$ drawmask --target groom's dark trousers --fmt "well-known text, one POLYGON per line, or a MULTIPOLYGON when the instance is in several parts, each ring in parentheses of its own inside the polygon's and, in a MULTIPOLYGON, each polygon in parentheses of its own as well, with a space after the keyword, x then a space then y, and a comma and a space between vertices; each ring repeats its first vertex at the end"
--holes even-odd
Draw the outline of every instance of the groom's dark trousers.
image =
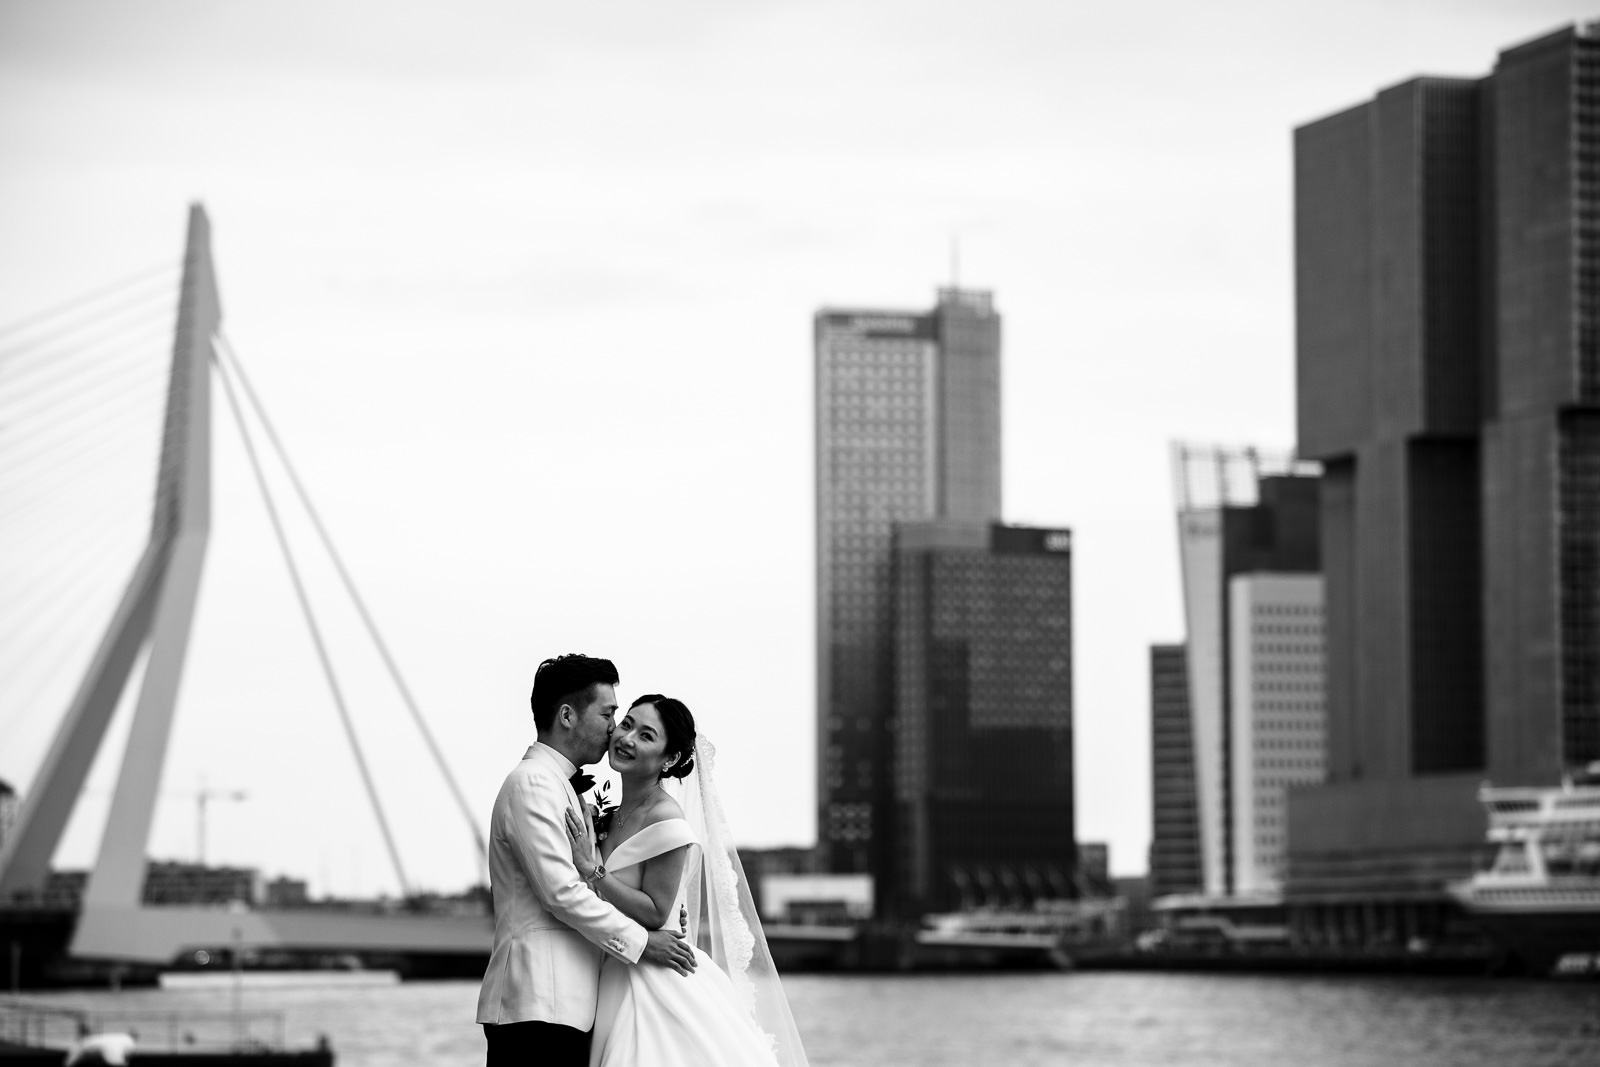
POLYGON ((529 1021, 516 1023, 483 1025, 488 1047, 485 1067, 587 1067, 592 1032, 578 1030, 572 1027, 540 1021, 529 1021))

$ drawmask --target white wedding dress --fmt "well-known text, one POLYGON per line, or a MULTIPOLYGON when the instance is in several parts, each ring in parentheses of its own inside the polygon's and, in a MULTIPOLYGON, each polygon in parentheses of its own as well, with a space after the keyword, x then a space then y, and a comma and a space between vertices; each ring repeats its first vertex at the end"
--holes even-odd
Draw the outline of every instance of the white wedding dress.
MULTIPOLYGON (((602 966, 590 1065, 601 1067, 777 1067, 771 1044, 740 1006, 730 980, 707 953, 696 948, 697 969, 687 977, 665 966, 629 965, 609 959, 602 966)), ((699 848, 686 819, 676 818, 652 824, 621 843, 605 864, 614 877, 636 889, 642 882, 644 861, 686 844, 699 848)), ((676 928, 690 864, 672 909, 668 928, 676 928)))
POLYGON ((691 847, 666 929, 677 929, 680 906, 686 906, 689 921, 688 940, 694 947, 698 966, 688 977, 662 965, 628 965, 609 958, 602 966, 589 1067, 809 1067, 770 955, 750 890, 731 839, 713 781, 714 747, 702 736, 695 749, 695 768, 686 778, 668 783, 686 816, 651 824, 620 843, 604 861, 612 875, 635 889, 642 885, 645 861, 687 844, 691 847))

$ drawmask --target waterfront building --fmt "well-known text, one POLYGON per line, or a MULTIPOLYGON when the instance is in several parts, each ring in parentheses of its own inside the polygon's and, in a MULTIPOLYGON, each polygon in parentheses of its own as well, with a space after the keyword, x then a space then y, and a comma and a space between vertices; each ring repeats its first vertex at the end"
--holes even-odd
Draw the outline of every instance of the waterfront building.
POLYGON ((930 312, 823 309, 814 321, 817 527, 817 779, 819 848, 824 869, 837 873, 880 873, 891 860, 888 836, 892 810, 893 698, 892 534, 895 523, 943 519, 984 525, 1000 517, 1000 320, 988 292, 941 289, 930 312))
POLYGON ((1231 892, 1240 896, 1277 893, 1281 889, 1286 854, 1288 793, 1293 787, 1320 784, 1325 776, 1325 726, 1322 610, 1323 586, 1321 575, 1252 573, 1235 576, 1229 584, 1230 641, 1230 773, 1232 804, 1231 892))
POLYGON ((218 867, 186 862, 151 861, 147 864, 142 896, 143 903, 151 905, 225 905, 237 902, 260 905, 264 900, 264 881, 258 870, 251 868, 218 867))
POLYGON ((1185 647, 1181 645, 1155 645, 1150 648, 1152 831, 1149 862, 1149 890, 1152 897, 1199 893, 1201 882, 1194 758, 1185 647))
POLYGON ((309 886, 306 880, 280 876, 264 882, 262 900, 266 907, 276 909, 306 907, 310 902, 309 886))
POLYGON ((1319 566, 1318 514, 1319 486, 1315 467, 1289 455, 1277 455, 1254 449, 1220 449, 1177 445, 1174 452, 1186 633, 1186 663, 1199 863, 1199 893, 1215 897, 1233 895, 1239 866, 1235 837, 1241 811, 1234 778, 1235 716, 1252 712, 1248 700, 1235 700, 1233 662, 1237 655, 1229 589, 1235 578, 1253 575, 1315 575, 1319 566))
POLYGON ((872 919, 874 915, 874 880, 868 874, 833 874, 805 872, 801 873, 768 873, 758 878, 751 876, 751 885, 755 887, 761 918, 771 923, 811 926, 848 926, 872 919))
POLYGON ((0 779, 0 847, 3 847, 12 827, 15 823, 20 805, 20 800, 14 788, 6 781, 0 779))
POLYGON ((1492 243, 1493 373, 1484 384, 1484 581, 1489 775, 1498 785, 1549 785, 1600 757, 1600 21, 1552 34, 1503 53, 1487 87, 1487 124, 1491 132, 1494 217, 1480 244, 1492 243))
POLYGON ((1570 27, 1502 53, 1484 79, 1416 78, 1295 131, 1298 451, 1323 463, 1322 509, 1328 722, 1326 785, 1291 794, 1288 890, 1292 917, 1306 937, 1366 941, 1431 937, 1449 918, 1443 883, 1469 874, 1484 845, 1484 818, 1475 796, 1480 782, 1548 785, 1600 755, 1600 342, 1600 35, 1591 27, 1570 27))
POLYGON ((942 522, 898 525, 895 530, 894 581, 894 856, 886 874, 894 892, 880 895, 882 904, 907 915, 984 906, 1016 908, 1077 895, 1072 766, 1072 542, 1069 530, 942 522))
MULTIPOLYGON (((141 903, 148 905, 228 905, 238 902, 259 906, 265 899, 264 880, 255 868, 212 867, 188 862, 148 861, 141 890, 141 903)), ((86 870, 51 870, 41 898, 43 907, 78 912, 81 908, 89 876, 86 870)))
POLYGON ((1105 842, 1079 842, 1076 851, 1076 882, 1081 895, 1093 898, 1103 898, 1115 895, 1114 881, 1110 874, 1110 845, 1105 842))

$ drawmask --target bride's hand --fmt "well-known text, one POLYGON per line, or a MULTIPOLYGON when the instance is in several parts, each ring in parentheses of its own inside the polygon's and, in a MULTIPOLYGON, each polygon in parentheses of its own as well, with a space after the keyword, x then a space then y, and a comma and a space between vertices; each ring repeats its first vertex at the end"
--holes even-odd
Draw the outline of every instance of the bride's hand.
POLYGON ((569 807, 566 812, 566 826, 571 845, 573 863, 582 874, 586 875, 595 868, 596 860, 594 846, 590 840, 578 815, 569 807))

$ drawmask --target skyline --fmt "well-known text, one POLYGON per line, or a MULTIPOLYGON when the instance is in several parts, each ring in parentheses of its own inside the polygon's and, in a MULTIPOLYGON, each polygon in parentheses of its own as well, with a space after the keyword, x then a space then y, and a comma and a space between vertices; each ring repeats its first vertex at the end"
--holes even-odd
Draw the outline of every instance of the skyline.
MULTIPOLYGON (((681 695, 717 740, 736 834, 750 844, 807 843, 814 833, 810 319, 821 306, 922 307, 939 283, 992 290, 1004 320, 1004 521, 1074 529, 1078 836, 1110 843, 1114 872, 1142 872, 1149 833, 1147 647, 1183 639, 1168 445, 1175 438, 1286 447, 1294 443, 1290 130, 1419 73, 1482 75, 1498 51, 1587 14, 1578 4, 1363 4, 1285 13, 1266 3, 1122 13, 1035 5, 872 8, 703 3, 665 14, 639 4, 621 30, 595 14, 477 4, 448 19, 426 5, 145 5, 15 4, 0 10, 0 132, 12 153, 0 175, 0 325, 179 253, 187 201, 201 199, 212 216, 225 332, 245 362, 482 819, 503 774, 531 739, 526 693, 539 658, 574 649, 617 659, 623 692, 681 695), (960 240, 961 278, 948 277, 951 237, 960 240)), ((380 843, 317 837, 316 812, 359 792, 231 427, 217 419, 217 524, 167 774, 169 787, 244 787, 253 800, 212 812, 211 859, 233 863, 268 836, 254 862, 341 893, 382 888, 380 843)), ((410 798, 404 712, 364 673, 364 718, 418 883, 447 890, 467 881, 469 844, 442 789, 410 798)), ((25 679, 0 682, 0 776, 24 789, 55 723, 13 708, 25 679)), ((153 854, 183 859, 194 835, 189 808, 159 809, 153 854)), ((91 853, 94 794, 79 806, 62 860, 91 853)), ((127 515, 134 547, 149 509, 127 515)))

